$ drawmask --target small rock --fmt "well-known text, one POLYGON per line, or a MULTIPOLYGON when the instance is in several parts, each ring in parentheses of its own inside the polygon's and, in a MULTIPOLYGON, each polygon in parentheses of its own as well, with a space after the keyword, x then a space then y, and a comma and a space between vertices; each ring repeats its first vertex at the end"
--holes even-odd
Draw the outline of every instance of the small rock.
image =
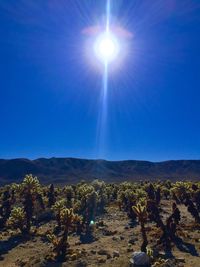
POLYGON ((92 250, 90 251, 92 254, 96 254, 97 253, 96 250, 92 250))
POLYGON ((76 246, 81 245, 81 240, 80 242, 79 240, 75 242, 75 245, 78 245, 76 246))
POLYGON ((134 266, 134 267, 141 266, 141 267, 144 266, 149 266, 150 264, 150 259, 148 255, 146 253, 142 252, 134 252, 131 259, 130 260, 130 265, 131 267, 134 266))
POLYGON ((113 258, 117 257, 121 256, 120 255, 119 251, 113 251, 113 258))

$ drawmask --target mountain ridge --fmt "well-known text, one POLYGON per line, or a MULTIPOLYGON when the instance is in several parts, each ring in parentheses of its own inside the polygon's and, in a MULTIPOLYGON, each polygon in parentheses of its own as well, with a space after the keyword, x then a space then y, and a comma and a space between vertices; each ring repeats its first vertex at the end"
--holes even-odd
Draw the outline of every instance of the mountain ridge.
POLYGON ((159 180, 168 179, 175 180, 179 179, 188 180, 199 180, 200 174, 200 160, 169 160, 157 162, 154 162, 142 160, 124 160, 112 161, 101 159, 91 159, 56 157, 50 158, 40 158, 32 160, 25 158, 4 159, 0 159, 0 185, 15 182, 20 182, 23 178, 25 174, 31 173, 39 178, 42 183, 47 184, 52 182, 58 184, 76 183, 82 180, 90 181, 94 179, 101 179, 110 182, 120 182, 124 180, 134 181, 135 180, 142 180, 146 179, 150 180, 161 179, 159 180))

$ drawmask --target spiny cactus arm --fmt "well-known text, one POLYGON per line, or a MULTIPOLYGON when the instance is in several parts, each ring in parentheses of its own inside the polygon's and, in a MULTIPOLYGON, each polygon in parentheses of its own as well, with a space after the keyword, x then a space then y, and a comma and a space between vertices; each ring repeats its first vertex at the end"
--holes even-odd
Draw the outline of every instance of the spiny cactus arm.
POLYGON ((132 207, 133 211, 135 212, 137 216, 139 221, 141 222, 146 221, 147 217, 146 205, 145 207, 145 205, 141 205, 139 202, 137 205, 132 207))

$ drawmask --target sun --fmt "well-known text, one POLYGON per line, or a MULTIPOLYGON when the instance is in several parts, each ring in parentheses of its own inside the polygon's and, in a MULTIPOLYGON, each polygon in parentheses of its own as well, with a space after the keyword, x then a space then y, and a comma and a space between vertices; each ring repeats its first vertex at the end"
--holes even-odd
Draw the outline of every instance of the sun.
POLYGON ((94 53, 98 60, 105 64, 108 64, 112 62, 117 59, 118 55, 119 57, 120 47, 119 42, 115 35, 110 32, 103 32, 105 33, 101 33, 96 39, 94 45, 94 53))

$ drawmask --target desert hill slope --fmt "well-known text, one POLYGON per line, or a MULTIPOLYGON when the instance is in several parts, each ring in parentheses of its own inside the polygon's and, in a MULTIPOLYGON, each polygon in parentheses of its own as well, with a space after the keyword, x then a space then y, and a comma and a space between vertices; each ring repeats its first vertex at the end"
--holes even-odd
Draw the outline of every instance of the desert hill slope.
POLYGON ((200 176, 200 160, 178 160, 159 162, 155 162, 132 160, 117 161, 95 160, 72 158, 41 158, 34 160, 20 158, 18 159, 9 159, 11 160, 0 159, 0 184, 6 184, 12 182, 17 182, 21 181, 24 175, 30 173, 37 175, 42 183, 48 183, 53 182, 57 184, 75 183, 81 180, 85 180, 89 181, 95 179, 95 178, 102 179, 108 182, 117 182, 125 180, 162 179, 169 179, 173 180, 180 179, 189 179, 198 180, 200 176))

